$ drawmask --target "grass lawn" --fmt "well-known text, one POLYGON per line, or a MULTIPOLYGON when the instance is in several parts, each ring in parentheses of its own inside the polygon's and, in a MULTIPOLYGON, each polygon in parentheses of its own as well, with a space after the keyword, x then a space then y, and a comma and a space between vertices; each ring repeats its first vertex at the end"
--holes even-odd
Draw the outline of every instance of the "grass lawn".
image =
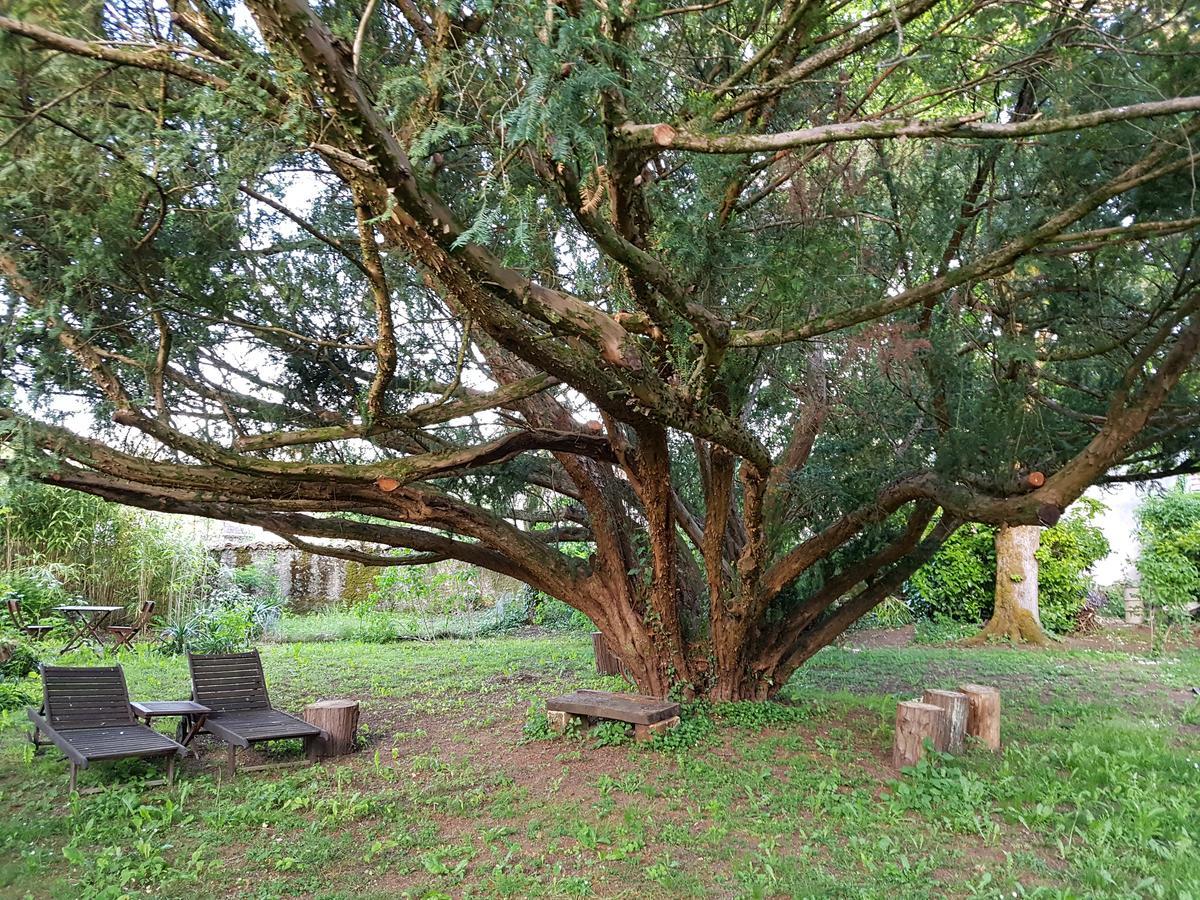
MULTIPOLYGON (((291 710, 321 696, 361 699, 366 750, 328 765, 241 774, 232 784, 210 767, 223 757, 217 745, 202 737, 200 762, 189 759, 175 788, 139 788, 139 780, 158 775, 154 763, 96 765, 81 775, 81 786, 108 784, 108 790, 66 803, 67 767, 54 749, 32 758, 19 715, 0 718, 0 896, 466 897, 491 896, 753 897, 1094 896, 1200 897, 1200 707, 1189 688, 1200 683, 1200 651, 1190 648, 1152 659, 1112 650, 1058 648, 1050 651, 908 647, 827 648, 791 681, 781 703, 691 709, 681 728, 650 746, 629 746, 615 728, 547 740, 540 701, 579 685, 619 689, 620 681, 594 677, 587 636, 376 645, 345 642, 268 645, 263 652, 273 700, 291 710), (894 704, 926 687, 953 687, 964 681, 996 684, 1004 691, 1003 755, 981 752, 928 762, 900 776, 889 767, 894 704)), ((187 681, 185 661, 142 650, 122 657, 134 699, 183 698, 187 681)))

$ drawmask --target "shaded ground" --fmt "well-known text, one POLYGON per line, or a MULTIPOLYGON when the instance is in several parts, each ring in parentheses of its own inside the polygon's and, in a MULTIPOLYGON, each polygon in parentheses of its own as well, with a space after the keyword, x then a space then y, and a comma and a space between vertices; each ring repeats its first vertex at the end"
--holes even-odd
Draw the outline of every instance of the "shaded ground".
MULTIPOLYGON (((141 789, 136 779, 154 774, 154 765, 127 763, 91 768, 81 782, 109 788, 65 807, 66 768, 54 752, 32 759, 12 718, 0 723, 0 790, 11 813, 0 818, 0 896, 23 896, 438 897, 497 896, 810 896, 871 897, 1062 895, 1178 896, 1200 888, 1193 838, 1200 830, 1199 711, 1187 689, 1200 681, 1200 653, 1188 649, 1155 659, 1086 646, 1045 651, 896 646, 903 636, 858 634, 843 647, 826 649, 786 687, 782 703, 690 708, 681 728, 653 747, 603 746, 621 738, 611 728, 557 741, 542 739, 541 702, 554 693, 583 685, 620 690, 621 682, 590 674, 590 643, 585 635, 394 645, 329 644, 271 646, 263 653, 274 700, 293 709, 323 695, 361 700, 364 751, 321 766, 245 774, 229 784, 215 768, 224 754, 206 738, 175 789, 141 789), (996 684, 1004 692, 1004 752, 940 760, 898 777, 889 762, 895 699, 968 680, 996 684)), ((145 652, 123 658, 134 698, 177 697, 186 694, 186 664, 145 652)), ((282 746, 263 758, 286 759, 296 750, 282 746)))

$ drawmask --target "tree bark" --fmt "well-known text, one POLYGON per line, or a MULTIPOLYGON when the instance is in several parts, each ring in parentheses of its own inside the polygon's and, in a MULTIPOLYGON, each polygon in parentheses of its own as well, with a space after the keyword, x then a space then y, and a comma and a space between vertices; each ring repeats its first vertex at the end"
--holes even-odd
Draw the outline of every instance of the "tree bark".
POLYGON ((936 750, 945 751, 945 710, 941 707, 918 701, 906 701, 898 704, 894 739, 893 760, 894 767, 901 768, 914 765, 923 756, 925 739, 929 739, 936 750))
POLYGON ((995 687, 971 684, 963 684, 958 688, 968 699, 967 733, 977 739, 990 750, 997 752, 1000 748, 1000 718, 1001 700, 999 691, 995 687))
POLYGON ((359 702, 350 700, 321 700, 306 706, 304 710, 305 721, 322 729, 328 737, 313 738, 311 750, 314 758, 321 758, 346 755, 353 751, 356 738, 357 726, 359 718, 359 702))
POLYGON ((942 708, 945 713, 943 742, 947 752, 958 754, 962 752, 969 714, 969 701, 966 695, 960 692, 943 690, 928 690, 923 693, 922 702, 942 708))
POLYGON ((1040 543, 1040 528, 1035 525, 1012 526, 1002 525, 997 531, 995 540, 996 554, 996 586, 994 611, 991 619, 970 643, 979 644, 993 638, 1006 638, 1014 642, 1047 645, 1049 640, 1041 625, 1038 606, 1038 566, 1035 555, 1040 543))

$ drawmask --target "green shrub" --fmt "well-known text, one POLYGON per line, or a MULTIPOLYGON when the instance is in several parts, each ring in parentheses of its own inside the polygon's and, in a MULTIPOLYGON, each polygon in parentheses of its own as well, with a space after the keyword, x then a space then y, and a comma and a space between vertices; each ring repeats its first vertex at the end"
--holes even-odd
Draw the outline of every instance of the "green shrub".
POLYGON ((62 567, 53 565, 31 565, 0 574, 0 602, 6 603, 12 598, 21 602, 21 613, 26 623, 35 624, 48 616, 53 607, 71 602, 71 597, 61 582, 62 567))
POLYGON ((595 626, 586 615, 563 602, 536 590, 530 604, 528 619, 530 623, 549 630, 590 632, 595 630, 595 626))
POLYGON ((20 679, 10 679, 0 680, 0 711, 14 710, 37 705, 41 697, 40 680, 35 675, 20 679))
MULTIPOLYGON (((964 623, 981 623, 991 616, 994 602, 996 563, 994 542, 995 530, 987 526, 972 524, 959 529, 932 558, 914 574, 905 587, 906 597, 915 614, 923 618, 964 623)), ((1098 503, 1083 501, 1055 527, 1041 530, 1041 545, 1036 554, 1039 570, 1039 612, 1044 627, 1055 632, 1072 631, 1084 604, 1089 586, 1086 571, 1109 552, 1109 545, 1102 532, 1091 521, 1100 509, 1098 503)))
POLYGON ((1142 551, 1136 566, 1141 577, 1140 593, 1144 602, 1159 609, 1181 611, 1188 603, 1200 598, 1200 493, 1185 492, 1182 482, 1177 488, 1161 495, 1148 497, 1138 510, 1138 536, 1142 551))
POLYGON ((26 639, 17 637, 0 639, 0 681, 16 680, 24 678, 36 670, 38 662, 38 655, 33 645, 26 639))
POLYGON ((169 653, 193 652, 202 654, 244 651, 263 636, 264 631, 279 619, 282 602, 271 582, 264 582, 260 573, 248 577, 244 572, 245 568, 223 573, 208 602, 196 608, 184 619, 162 630, 162 648, 169 653))

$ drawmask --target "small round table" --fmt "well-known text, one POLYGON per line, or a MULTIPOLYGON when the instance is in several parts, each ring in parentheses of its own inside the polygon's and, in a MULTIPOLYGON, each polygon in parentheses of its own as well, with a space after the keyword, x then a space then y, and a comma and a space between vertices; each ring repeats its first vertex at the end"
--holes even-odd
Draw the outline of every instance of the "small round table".
POLYGON ((176 731, 176 740, 186 747, 201 729, 211 710, 207 707, 192 701, 146 701, 142 702, 131 702, 130 706, 135 717, 144 719, 148 727, 154 717, 179 716, 180 721, 176 731))

